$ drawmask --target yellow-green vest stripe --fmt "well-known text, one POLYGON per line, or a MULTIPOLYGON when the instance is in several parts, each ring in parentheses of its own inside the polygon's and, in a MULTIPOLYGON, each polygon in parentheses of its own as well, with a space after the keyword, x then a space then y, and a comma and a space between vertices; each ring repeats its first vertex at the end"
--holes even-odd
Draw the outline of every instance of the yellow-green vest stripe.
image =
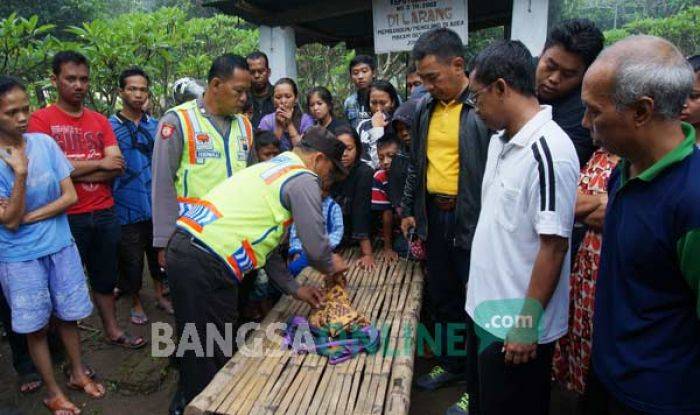
POLYGON ((196 199, 204 195, 216 185, 229 177, 234 173, 245 168, 249 152, 252 148, 252 127, 246 116, 236 114, 232 119, 230 130, 228 137, 222 137, 217 130, 201 112, 196 99, 173 108, 168 112, 173 112, 178 116, 183 133, 183 148, 181 161, 176 174, 175 183, 176 193, 181 206, 184 198, 196 199))
POLYGON ((305 166, 302 160, 292 152, 285 152, 269 161, 257 164, 239 172, 215 187, 207 194, 198 200, 190 200, 176 225, 188 232, 226 263, 238 280, 242 280, 247 272, 264 266, 268 255, 278 246, 292 220, 291 212, 282 205, 281 192, 285 182, 294 176, 305 173, 315 174, 305 166))

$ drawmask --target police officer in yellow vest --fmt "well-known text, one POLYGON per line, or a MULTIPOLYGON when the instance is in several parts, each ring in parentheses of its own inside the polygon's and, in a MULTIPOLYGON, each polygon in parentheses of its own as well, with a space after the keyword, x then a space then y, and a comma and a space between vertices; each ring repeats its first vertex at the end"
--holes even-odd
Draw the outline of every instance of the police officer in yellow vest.
MULTIPOLYGON (((164 249, 175 228, 175 224, 185 203, 196 201, 218 184, 245 167, 252 148, 252 127, 246 116, 240 114, 245 103, 251 84, 251 76, 244 58, 238 55, 226 54, 215 59, 209 71, 207 88, 202 98, 186 102, 167 111, 161 119, 154 148, 152 186, 153 246, 164 249)), ((160 251, 159 262, 165 268, 164 251, 160 251)))
MULTIPOLYGON (((332 252, 326 232, 322 210, 321 183, 330 179, 337 172, 346 173, 341 161, 345 146, 331 133, 323 127, 313 127, 307 131, 299 145, 269 161, 248 167, 216 186, 204 196, 185 201, 175 232, 169 242, 166 255, 179 341, 185 328, 188 336, 194 327, 203 346, 214 327, 224 336, 226 324, 232 325, 235 338, 238 316, 238 286, 250 271, 264 267, 272 282, 285 292, 316 307, 322 299, 321 290, 308 286, 300 286, 289 273, 279 247, 290 225, 294 223, 312 267, 331 278, 338 278, 348 268, 342 258, 332 252)), ((201 392, 230 357, 215 345, 213 356, 198 358, 194 351, 186 351, 180 363, 180 387, 186 403, 201 392)))

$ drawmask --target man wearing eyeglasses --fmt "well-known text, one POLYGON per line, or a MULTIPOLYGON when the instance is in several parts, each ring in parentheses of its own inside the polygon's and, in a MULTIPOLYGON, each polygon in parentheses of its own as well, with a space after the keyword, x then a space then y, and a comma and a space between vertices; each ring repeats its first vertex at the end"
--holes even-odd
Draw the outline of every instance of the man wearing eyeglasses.
POLYGON ((113 192, 116 213, 122 228, 119 249, 119 266, 120 274, 117 286, 119 294, 130 295, 132 300, 130 319, 133 324, 142 325, 148 322, 139 294, 142 284, 144 257, 146 257, 151 277, 153 278, 157 304, 165 310, 173 310, 169 300, 163 296, 165 272, 158 266, 157 252, 153 246, 151 195, 151 165, 158 120, 145 113, 143 108, 149 97, 150 78, 142 69, 134 67, 124 70, 119 76, 119 94, 124 107, 108 119, 115 134, 126 165, 124 174, 116 178, 113 185, 113 192))
POLYGON ((482 188, 481 210, 474 236, 465 308, 469 317, 467 349, 471 382, 468 387, 470 398, 469 413, 502 414, 547 414, 549 407, 552 357, 555 341, 566 333, 568 324, 569 244, 573 222, 579 166, 574 144, 552 117, 552 107, 540 105, 535 94, 535 73, 530 52, 520 41, 503 41, 488 46, 474 59, 470 77, 470 96, 476 111, 488 127, 498 132, 491 138, 482 188))
MULTIPOLYGON (((469 81, 465 73, 464 45, 458 35, 449 29, 439 28, 425 33, 418 40, 412 52, 412 57, 425 89, 430 95, 420 100, 411 133, 412 141, 411 162, 402 200, 402 230, 407 236, 411 228, 426 242, 429 275, 426 293, 432 307, 439 347, 434 351, 438 358, 438 364, 428 373, 418 378, 417 385, 424 389, 432 390, 465 378, 464 344, 466 315, 464 311, 465 291, 469 267, 471 243, 480 209, 481 183, 485 167, 489 138, 488 129, 474 113, 472 105, 467 101, 469 81)), ((449 413, 466 413, 466 394, 449 413)))

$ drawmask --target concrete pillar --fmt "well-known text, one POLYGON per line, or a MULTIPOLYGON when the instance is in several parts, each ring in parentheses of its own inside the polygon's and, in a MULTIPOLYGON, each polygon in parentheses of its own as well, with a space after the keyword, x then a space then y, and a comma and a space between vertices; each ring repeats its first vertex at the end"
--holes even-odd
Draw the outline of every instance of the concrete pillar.
POLYGON ((297 73, 295 56, 296 52, 295 34, 293 28, 289 27, 278 27, 260 26, 259 31, 260 35, 259 40, 259 47, 262 52, 266 53, 270 61, 271 73, 270 81, 273 83, 280 78, 285 77, 297 78, 297 73))
POLYGON ((542 51, 547 36, 549 0, 513 0, 513 5, 511 27, 511 39, 522 41, 528 48, 533 56, 538 56, 542 51))

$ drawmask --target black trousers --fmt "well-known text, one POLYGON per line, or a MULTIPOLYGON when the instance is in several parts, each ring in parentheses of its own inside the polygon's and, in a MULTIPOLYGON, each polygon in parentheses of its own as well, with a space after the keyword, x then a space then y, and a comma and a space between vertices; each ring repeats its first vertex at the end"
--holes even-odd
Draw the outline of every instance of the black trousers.
POLYGON ((119 277, 117 286, 124 294, 134 294, 139 292, 142 287, 144 262, 144 256, 145 256, 151 277, 155 280, 162 282, 165 278, 165 273, 161 271, 157 261, 157 252, 152 243, 153 236, 152 229, 152 222, 149 220, 121 226, 121 238, 119 244, 119 277))
POLYGON ((179 393, 186 405, 203 390, 236 350, 235 342, 239 316, 238 303, 238 287, 229 271, 223 263, 203 248, 193 243, 192 237, 179 229, 172 236, 167 247, 166 256, 172 301, 174 306, 177 335, 176 342, 185 342, 190 345, 198 342, 206 356, 198 356, 193 347, 188 347, 180 359, 179 393), (218 335, 226 337, 227 327, 232 336, 227 339, 230 350, 220 348, 214 341, 212 353, 207 353, 207 335, 211 336, 211 330, 218 330, 218 335))
POLYGON ((91 212, 68 215, 69 225, 81 257, 82 261, 86 268, 92 291, 102 294, 111 295, 117 283, 118 277, 118 247, 121 234, 121 226, 116 215, 114 208, 110 208, 91 212))
POLYGON ((505 355, 502 351, 503 342, 496 341, 488 345, 481 344, 472 320, 468 319, 467 339, 467 365, 468 369, 467 382, 467 390, 470 395, 469 404, 469 415, 544 415, 549 414, 551 386, 551 375, 552 359, 555 342, 538 345, 536 358, 528 363, 516 365, 505 365, 505 355))
POLYGON ((463 373, 465 369, 465 353, 466 335, 465 331, 467 314, 464 309, 465 305, 466 285, 468 280, 470 251, 465 249, 454 246, 454 234, 456 219, 454 211, 444 211, 439 209, 428 196, 428 234, 426 243, 428 275, 426 281, 426 292, 430 305, 430 311, 434 318, 437 348, 434 352, 439 363, 448 371, 454 373, 463 373))

